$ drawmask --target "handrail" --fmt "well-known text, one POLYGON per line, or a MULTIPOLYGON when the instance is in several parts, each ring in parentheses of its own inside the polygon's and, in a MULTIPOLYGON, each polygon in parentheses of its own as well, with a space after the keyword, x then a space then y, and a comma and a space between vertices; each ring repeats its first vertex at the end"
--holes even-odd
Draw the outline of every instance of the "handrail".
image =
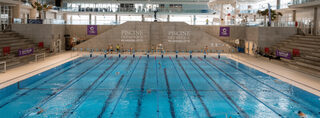
POLYGON ((3 69, 4 74, 6 71, 6 61, 1 61, 0 64, 3 64, 4 68, 3 69))
POLYGON ((43 59, 45 59, 45 53, 41 53, 39 54, 35 54, 35 62, 39 61, 38 60, 38 57, 41 56, 43 56, 43 59))

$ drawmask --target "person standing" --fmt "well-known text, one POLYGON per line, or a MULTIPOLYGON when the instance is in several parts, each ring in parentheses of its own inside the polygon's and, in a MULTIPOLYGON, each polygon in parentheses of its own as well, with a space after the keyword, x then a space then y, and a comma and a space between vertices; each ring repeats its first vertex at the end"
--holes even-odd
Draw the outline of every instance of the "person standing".
POLYGON ((109 48, 111 55, 113 51, 113 48, 111 44, 109 48))
POLYGON ((116 48, 117 53, 121 52, 120 51, 120 45, 118 44, 117 43, 116 48))

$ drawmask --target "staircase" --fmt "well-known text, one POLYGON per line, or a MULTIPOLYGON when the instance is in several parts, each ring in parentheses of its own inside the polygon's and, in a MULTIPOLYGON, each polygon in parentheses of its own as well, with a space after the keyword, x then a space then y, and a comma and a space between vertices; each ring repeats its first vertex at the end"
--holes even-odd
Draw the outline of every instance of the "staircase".
POLYGON ((283 41, 273 46, 273 50, 277 50, 276 49, 283 51, 292 52, 293 49, 299 49, 300 51, 300 56, 296 57, 292 57, 294 58, 292 60, 282 59, 284 61, 290 66, 295 68, 302 69, 302 70, 318 74, 320 75, 320 36, 311 36, 293 35, 295 36, 290 36, 289 39, 283 41))
MULTIPOLYGON (((45 49, 42 49, 38 48, 38 45, 30 40, 15 32, 0 32, 0 62, 2 61, 6 61, 7 66, 7 70, 9 68, 11 68, 25 64, 26 64, 31 61, 34 60, 34 55, 38 53, 45 52, 45 49), (34 48, 34 50, 33 54, 28 55, 24 56, 18 56, 18 50, 21 49, 26 49, 28 48, 34 48), (5 55, 3 53, 3 47, 10 47, 10 53, 5 55)), ((0 67, 0 70, 4 69, 3 68, 2 64, 0 67)))

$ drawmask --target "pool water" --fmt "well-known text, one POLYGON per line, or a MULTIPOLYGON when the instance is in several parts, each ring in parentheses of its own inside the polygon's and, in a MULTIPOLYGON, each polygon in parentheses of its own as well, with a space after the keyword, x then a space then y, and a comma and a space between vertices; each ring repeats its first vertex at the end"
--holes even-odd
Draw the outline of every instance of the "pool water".
POLYGON ((237 118, 243 117, 258 118, 275 118, 279 117, 298 118, 297 114, 298 110, 304 112, 308 118, 320 118, 320 98, 313 94, 309 93, 275 78, 230 59, 223 57, 220 60, 215 57, 194 57, 190 59, 189 57, 156 57, 136 56, 134 59, 132 56, 112 57, 105 58, 100 56, 90 58, 85 56, 34 76, 26 80, 16 84, 18 88, 15 92, 10 88, 0 91, 0 115, 4 118, 29 117, 60 117, 107 118, 111 117, 118 118, 129 118, 133 117, 150 118, 160 118, 179 117, 203 118, 207 117, 216 118, 224 118, 228 117, 237 118))

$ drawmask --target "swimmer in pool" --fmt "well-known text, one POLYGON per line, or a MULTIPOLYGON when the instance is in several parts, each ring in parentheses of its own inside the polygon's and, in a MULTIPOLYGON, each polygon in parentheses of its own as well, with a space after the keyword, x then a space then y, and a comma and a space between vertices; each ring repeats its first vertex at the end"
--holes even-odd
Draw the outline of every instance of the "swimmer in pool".
POLYGON ((151 93, 151 90, 147 90, 147 93, 151 93))
POLYGON ((38 109, 39 109, 41 110, 37 112, 37 114, 41 114, 44 110, 40 107, 35 108, 38 109))
POLYGON ((305 114, 303 112, 299 111, 298 112, 298 116, 301 118, 307 118, 305 114))
POLYGON ((121 72, 116 72, 116 75, 119 75, 120 73, 121 72))

